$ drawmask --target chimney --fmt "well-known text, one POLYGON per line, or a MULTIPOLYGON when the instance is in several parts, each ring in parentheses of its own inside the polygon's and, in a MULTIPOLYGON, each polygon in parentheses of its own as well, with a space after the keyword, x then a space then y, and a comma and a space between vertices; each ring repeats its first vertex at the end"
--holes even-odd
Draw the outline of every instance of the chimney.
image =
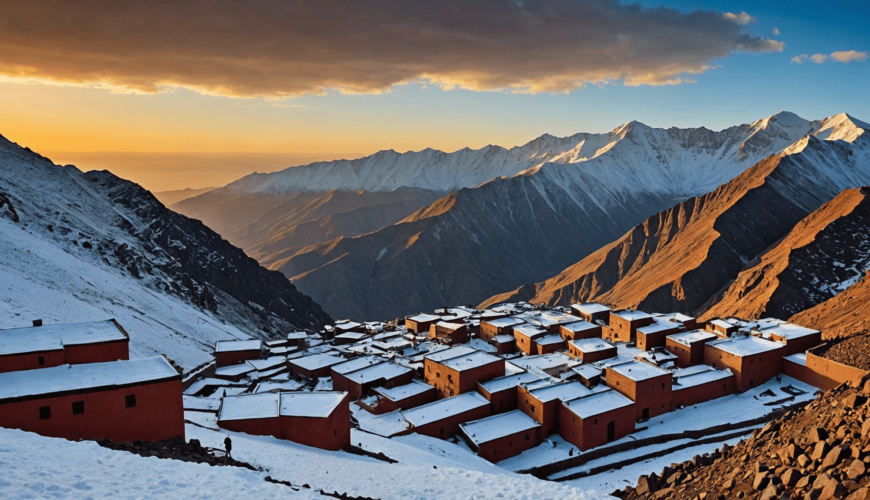
POLYGON ((32 326, 35 327, 39 327, 43 326, 43 320, 41 319, 34 319, 32 322, 32 326))

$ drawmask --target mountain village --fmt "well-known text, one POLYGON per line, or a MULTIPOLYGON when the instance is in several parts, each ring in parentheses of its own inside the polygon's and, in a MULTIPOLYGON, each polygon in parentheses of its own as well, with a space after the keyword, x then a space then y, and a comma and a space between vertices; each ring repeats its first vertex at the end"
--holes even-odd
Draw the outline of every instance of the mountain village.
POLYGON ((388 323, 340 321, 317 332, 291 331, 272 341, 249 340, 217 341, 213 360, 186 375, 166 356, 129 360, 129 335, 116 320, 46 325, 36 319, 31 327, 0 331, 0 426, 74 440, 107 439, 117 442, 152 441, 185 438, 185 424, 281 439, 325 450, 367 452, 351 442, 351 428, 388 438, 414 433, 455 442, 493 463, 543 478, 561 480, 596 472, 583 464, 629 450, 676 449, 687 436, 720 440, 746 434, 787 411, 810 403, 816 394, 869 374, 834 357, 821 332, 771 318, 750 322, 730 318, 702 322, 681 313, 655 314, 588 303, 551 308, 513 302, 481 310, 465 307, 444 308, 388 323), (751 418, 740 421, 727 408, 749 410, 751 418))

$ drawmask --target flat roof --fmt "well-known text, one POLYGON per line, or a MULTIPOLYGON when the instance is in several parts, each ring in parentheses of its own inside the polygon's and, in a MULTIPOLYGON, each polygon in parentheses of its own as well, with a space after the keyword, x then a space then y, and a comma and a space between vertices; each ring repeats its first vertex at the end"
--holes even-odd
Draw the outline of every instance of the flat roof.
POLYGON ((220 411, 218 415, 218 421, 228 421, 271 418, 277 418, 280 413, 279 409, 280 403, 280 393, 274 392, 266 392, 262 393, 250 394, 223 397, 220 411))
POLYGON ((564 339, 560 335, 556 334, 550 334, 536 339, 535 343, 539 345, 550 345, 564 343, 564 339))
POLYGON ((501 317, 496 319, 490 320, 484 320, 481 322, 501 328, 524 324, 525 322, 523 319, 514 317, 501 317))
POLYGON ((743 357, 767 352, 771 352, 780 349, 785 349, 785 345, 780 343, 762 339, 752 336, 745 336, 739 335, 735 337, 708 342, 707 345, 733 355, 743 357))
POLYGON ((53 324, 36 327, 28 327, 0 330, 0 356, 5 355, 44 351, 60 350, 65 345, 81 345, 106 342, 130 340, 119 328, 113 320, 98 321, 74 323, 53 324))
POLYGON ((475 392, 469 392, 453 397, 443 399, 402 412, 403 417, 409 422, 416 427, 435 422, 473 410, 483 407, 489 406, 490 402, 475 392))
POLYGON ((388 380, 414 371, 410 368, 390 362, 376 364, 350 373, 345 374, 345 377, 356 383, 363 384, 372 382, 381 379, 388 380))
POLYGON ((518 409, 508 412, 461 424, 459 426, 463 433, 477 446, 504 437, 523 432, 540 427, 540 424, 518 409))
POLYGON ((714 319, 708 322, 710 324, 721 327, 726 329, 736 327, 737 325, 728 322, 721 319, 714 319))
POLYGON ((465 346, 458 346, 445 349, 441 349, 431 354, 426 355, 425 358, 435 362, 439 362, 439 363, 452 358, 476 352, 475 349, 465 346))
POLYGON ((410 383, 392 388, 385 388, 381 387, 373 389, 373 391, 390 400, 396 402, 398 402, 434 389, 436 389, 432 386, 416 380, 412 380, 410 383))
POLYGON ((336 339, 344 339, 359 340, 367 337, 367 333, 355 332, 347 332, 335 336, 336 339))
POLYGON ((469 354, 455 357, 445 360, 441 364, 460 372, 463 371, 476 368, 498 362, 503 362, 503 359, 481 351, 475 351, 469 354))
POLYGON ((231 377, 243 375, 250 372, 254 371, 255 369, 253 366, 247 363, 239 364, 221 367, 215 369, 215 376, 227 376, 231 377))
POLYGON ((343 321, 339 321, 334 325, 334 329, 339 330, 349 330, 363 326, 361 323, 360 323, 347 320, 343 321))
POLYGON ((513 328, 514 335, 518 334, 532 338, 536 336, 542 336, 546 334, 547 330, 534 325, 528 324, 518 325, 513 328))
POLYGON ((497 335, 493 337, 493 340, 500 344, 504 344, 508 343, 515 342, 515 337, 511 335, 497 335))
POLYGON ((215 345, 215 352, 232 352, 256 350, 261 350, 262 346, 262 340, 218 340, 215 345))
POLYGON ((615 346, 599 338, 592 338, 588 339, 580 339, 572 341, 568 343, 584 353, 598 352, 616 348, 615 346))
POLYGON ((407 317, 404 319, 420 323, 421 322, 432 322, 441 320, 442 317, 429 314, 420 314, 407 317))
POLYGON ((623 364, 614 365, 609 367, 613 371, 634 381, 642 381, 666 375, 670 376, 671 372, 644 362, 638 361, 631 361, 623 364))
POLYGON ((549 326, 565 324, 575 322, 581 320, 579 317, 559 311, 551 310, 544 310, 535 318, 542 323, 541 324, 549 326))
POLYGON ((287 364, 287 359, 282 356, 274 356, 266 359, 250 360, 245 362, 258 371, 266 371, 287 364))
POLYGON ((284 392, 280 393, 280 416, 300 417, 325 418, 329 417, 346 397, 347 392, 329 391, 318 391, 314 392, 284 392))
POLYGON ((0 373, 0 400, 36 396, 42 396, 72 391, 113 387, 161 381, 181 377, 178 372, 162 355, 141 359, 67 365, 31 370, 0 373))
POLYGON ((572 372, 573 371, 583 378, 588 380, 594 377, 600 376, 602 372, 602 368, 594 365, 588 364, 582 364, 572 368, 572 372))
POLYGON ((456 330, 467 327, 464 323, 453 323, 445 321, 440 321, 435 324, 435 326, 451 330, 456 330))
POLYGON ((587 395, 594 392, 579 382, 574 381, 570 382, 563 382, 533 389, 529 393, 540 401, 544 403, 558 399, 564 401, 587 395))
POLYGON ((519 373, 500 377, 478 384, 490 394, 514 388, 520 384, 525 384, 536 381, 541 380, 541 377, 531 372, 525 371, 519 373))
POLYGON ((580 304, 573 304, 572 308, 576 309, 582 313, 591 315, 592 314, 601 313, 610 311, 610 307, 603 305, 599 303, 584 303, 580 304))
POLYGON ((808 336, 820 334, 820 331, 807 328, 794 324, 788 323, 784 323, 762 330, 766 334, 773 334, 788 340, 800 338, 808 336))
POLYGON ((287 334, 286 338, 288 339, 286 340, 297 340, 306 339, 307 337, 307 333, 303 331, 298 331, 296 332, 292 332, 287 334))
POLYGON ((674 373, 674 380, 672 390, 676 391, 726 379, 734 376, 729 370, 720 370, 704 365, 699 365, 707 368, 703 370, 699 370, 688 373, 680 373, 684 370, 680 370, 674 373))
POLYGON ((327 353, 320 353, 289 360, 288 363, 303 369, 312 371, 317 369, 329 367, 344 362, 346 358, 344 358, 327 353))
POLYGON ((256 386, 253 392, 255 393, 259 393, 275 391, 294 391, 303 388, 305 383, 294 380, 289 380, 285 381, 269 381, 259 382, 256 386))
POLYGON ((635 321, 645 319, 652 318, 652 315, 642 311, 621 310, 619 311, 613 311, 610 313, 628 321, 635 321))
POLYGON ((700 330, 693 330, 669 335, 668 334, 667 338, 684 345, 689 346, 694 343, 718 339, 718 336, 708 331, 700 330))
POLYGON ((604 391, 596 393, 583 397, 564 402, 563 405, 570 411, 582 419, 588 418, 618 409, 627 407, 633 405, 634 402, 617 391, 609 389, 604 391))
POLYGON ((385 362, 385 359, 375 356, 361 356, 339 364, 331 366, 331 370, 339 374, 344 375, 370 366, 385 362))
POLYGON ((637 331, 646 335, 653 334, 669 330, 675 330, 680 328, 682 324, 671 322, 672 321, 661 320, 656 318, 652 324, 645 326, 637 328, 637 331))
POLYGON ((584 331, 600 328, 600 326, 584 320, 581 320, 562 325, 561 324, 561 328, 564 328, 574 333, 584 331))
POLYGON ((802 366, 806 366, 806 352, 797 353, 783 357, 787 360, 802 366))
POLYGON ((221 400, 218 398, 203 398, 186 395, 182 396, 184 410, 203 411, 215 412, 219 409, 221 400))

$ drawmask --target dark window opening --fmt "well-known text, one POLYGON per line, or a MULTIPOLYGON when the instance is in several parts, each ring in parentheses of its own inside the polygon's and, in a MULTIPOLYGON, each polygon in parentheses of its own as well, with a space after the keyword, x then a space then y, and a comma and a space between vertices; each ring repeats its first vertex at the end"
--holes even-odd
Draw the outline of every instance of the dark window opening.
POLYGON ((42 406, 44 407, 39 407, 39 418, 40 420, 45 419, 50 419, 51 417, 51 411, 49 406, 42 406))
POLYGON ((644 419, 649 419, 650 414, 649 409, 648 407, 642 409, 642 414, 641 418, 644 419))
POLYGON ((43 366, 45 364, 45 360, 44 356, 39 356, 38 359, 38 364, 39 366, 43 366))
POLYGON ((530 440, 530 435, 528 434, 525 435, 525 440, 528 441, 530 440))
POLYGON ((135 393, 130 395, 126 395, 125 398, 125 407, 129 408, 137 406, 135 393))
POLYGON ((441 427, 440 430, 440 434, 443 435, 444 435, 444 427, 441 427))
POLYGON ((594 418, 594 425, 597 425, 598 423, 597 417, 595 420, 594 418))
POLYGON ((615 440, 616 439, 615 432, 615 421, 610 421, 607 425, 607 442, 611 442, 615 440))
POLYGON ((79 414, 83 414, 85 410, 85 406, 84 401, 78 401, 72 403, 72 414, 74 415, 79 414))

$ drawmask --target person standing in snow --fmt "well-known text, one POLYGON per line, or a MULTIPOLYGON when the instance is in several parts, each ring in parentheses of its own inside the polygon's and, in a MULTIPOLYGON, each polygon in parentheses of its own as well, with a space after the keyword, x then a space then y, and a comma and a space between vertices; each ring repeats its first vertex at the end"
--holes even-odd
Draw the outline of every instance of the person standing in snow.
POLYGON ((231 458, 231 454, 232 444, 231 438, 228 436, 224 439, 225 448, 227 456, 231 458))

